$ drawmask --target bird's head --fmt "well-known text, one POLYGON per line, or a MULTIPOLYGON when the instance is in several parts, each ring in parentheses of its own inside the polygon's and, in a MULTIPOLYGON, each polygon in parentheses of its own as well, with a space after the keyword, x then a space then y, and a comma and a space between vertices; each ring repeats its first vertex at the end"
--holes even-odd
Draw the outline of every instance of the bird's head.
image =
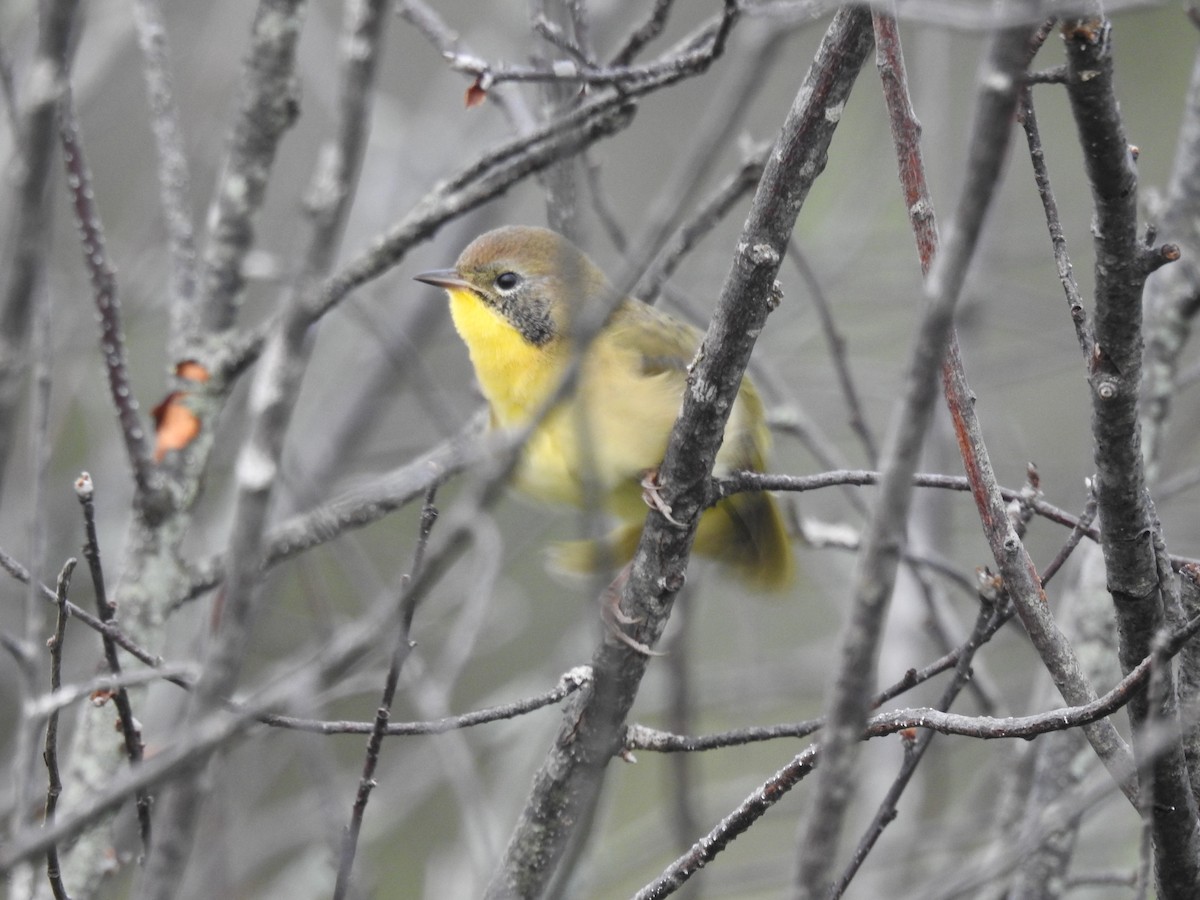
POLYGON ((525 226, 508 226, 485 233, 465 248, 452 269, 428 271, 415 276, 416 280, 444 288, 453 295, 460 292, 470 295, 503 316, 529 344, 541 347, 567 334, 573 317, 588 303, 602 298, 611 290, 607 279, 585 254, 566 239, 549 229, 525 226))

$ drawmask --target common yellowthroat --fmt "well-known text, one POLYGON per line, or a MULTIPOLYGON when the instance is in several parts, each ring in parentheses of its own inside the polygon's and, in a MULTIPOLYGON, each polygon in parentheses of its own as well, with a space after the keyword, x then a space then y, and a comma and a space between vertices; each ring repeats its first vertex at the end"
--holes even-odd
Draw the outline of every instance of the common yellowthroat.
MULTIPOLYGON (((621 523, 603 542, 575 541, 557 545, 556 562, 568 570, 589 571, 608 563, 624 563, 633 556, 645 518, 644 478, 659 467, 682 402, 688 367, 700 344, 701 332, 638 300, 626 297, 616 306, 583 354, 576 392, 544 417, 525 446, 514 477, 516 488, 540 500, 580 506, 594 497, 621 523)), ((609 281, 585 254, 559 234, 545 228, 512 226, 489 231, 466 246, 453 268, 422 273, 415 279, 447 290, 454 325, 467 346, 479 385, 490 407, 492 428, 522 427, 551 399, 573 357, 572 321, 613 295, 609 281)), ((777 504, 768 493, 742 493, 724 499, 701 515, 693 551, 729 565, 747 584, 760 589, 782 589, 794 577, 793 555, 777 504)), ((716 475, 739 470, 764 471, 769 442, 761 398, 748 378, 741 383, 716 460, 716 475)))

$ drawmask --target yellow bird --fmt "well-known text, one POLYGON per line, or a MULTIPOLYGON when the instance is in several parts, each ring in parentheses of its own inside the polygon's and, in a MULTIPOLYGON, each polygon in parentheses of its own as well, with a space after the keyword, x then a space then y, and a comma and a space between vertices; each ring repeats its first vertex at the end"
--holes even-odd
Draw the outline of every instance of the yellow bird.
MULTIPOLYGON (((645 518, 645 478, 657 471, 682 402, 688 367, 701 343, 701 332, 636 299, 622 299, 583 354, 576 391, 545 417, 525 446, 514 477, 516 488, 540 500, 581 506, 594 497, 621 523, 603 542, 575 541, 557 545, 556 563, 569 570, 588 571, 632 558, 645 518)), ((613 295, 609 281, 584 253, 552 230, 511 225, 485 233, 466 247, 453 268, 422 273, 415 279, 447 290, 454 325, 466 344, 477 379, 490 408, 492 427, 508 429, 525 425, 551 399, 575 352, 571 321, 613 295)), ((779 590, 791 583, 794 572, 793 554, 777 504, 767 493, 743 493, 724 499, 701 515, 693 551, 729 565, 746 583, 758 589, 779 590)), ((717 476, 740 470, 764 471, 769 442, 761 398, 748 378, 742 381, 714 466, 717 476)))

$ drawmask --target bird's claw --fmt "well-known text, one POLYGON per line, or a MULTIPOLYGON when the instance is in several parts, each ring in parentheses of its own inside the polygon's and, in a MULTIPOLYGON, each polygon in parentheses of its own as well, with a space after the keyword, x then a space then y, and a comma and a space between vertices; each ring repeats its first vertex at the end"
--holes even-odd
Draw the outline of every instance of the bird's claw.
POLYGON ((668 522, 681 529, 687 527, 673 517, 671 508, 661 496, 661 490, 657 477, 657 470, 651 468, 641 479, 640 484, 643 490, 642 497, 644 502, 650 507, 658 511, 668 522))
POLYGON ((664 655, 653 650, 647 645, 634 639, 623 630, 622 626, 636 625, 642 622, 644 618, 627 615, 620 607, 622 587, 628 578, 630 567, 626 565, 602 594, 601 603, 601 618, 610 634, 616 639, 637 652, 650 657, 664 655))

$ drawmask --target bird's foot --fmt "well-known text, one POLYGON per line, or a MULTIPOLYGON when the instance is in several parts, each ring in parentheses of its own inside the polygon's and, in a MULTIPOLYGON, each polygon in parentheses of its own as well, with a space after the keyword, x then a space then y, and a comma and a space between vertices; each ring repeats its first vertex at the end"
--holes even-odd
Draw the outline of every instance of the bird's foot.
POLYGON ((643 501, 650 507, 656 510, 673 525, 679 528, 687 527, 673 517, 671 508, 661 496, 661 488, 658 482, 658 469, 649 469, 643 476, 640 483, 643 490, 642 495, 643 501))
POLYGON ((630 616, 620 608, 620 602, 622 590, 629 577, 631 564, 626 564, 601 595, 601 618, 610 634, 619 641, 634 650, 647 656, 659 656, 664 654, 655 651, 645 644, 638 641, 625 632, 622 626, 636 625, 644 620, 640 617, 630 616))

